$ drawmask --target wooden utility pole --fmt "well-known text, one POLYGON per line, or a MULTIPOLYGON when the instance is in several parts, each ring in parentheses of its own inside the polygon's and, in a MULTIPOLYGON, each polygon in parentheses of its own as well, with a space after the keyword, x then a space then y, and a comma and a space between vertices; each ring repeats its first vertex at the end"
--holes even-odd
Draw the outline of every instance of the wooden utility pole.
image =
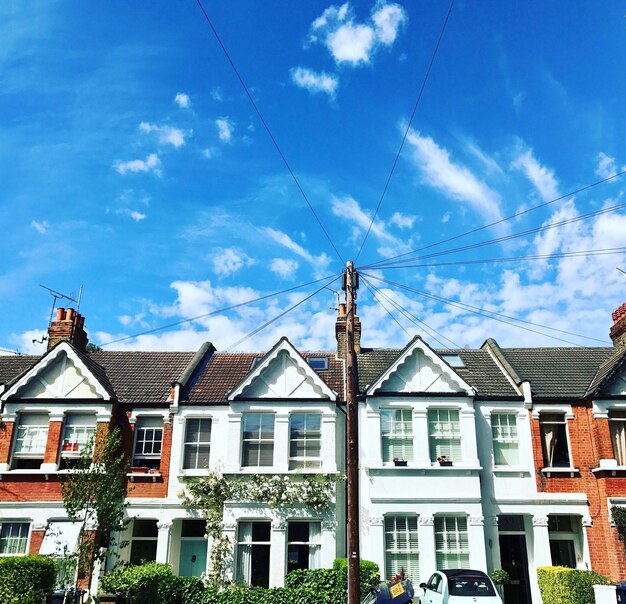
POLYGON ((346 293, 346 387, 347 421, 347 530, 348 578, 348 604, 359 604, 360 594, 360 557, 359 534, 359 480, 358 405, 357 397, 358 389, 358 372, 354 338, 354 329, 356 309, 355 303, 358 280, 352 261, 348 261, 345 273, 344 286, 346 293))

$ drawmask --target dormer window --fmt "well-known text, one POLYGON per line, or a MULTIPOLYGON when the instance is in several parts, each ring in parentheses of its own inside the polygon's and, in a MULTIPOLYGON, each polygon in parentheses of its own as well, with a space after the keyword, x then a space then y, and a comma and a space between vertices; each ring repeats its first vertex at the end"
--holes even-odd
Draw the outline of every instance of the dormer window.
POLYGON ((328 357, 312 356, 307 359, 308 364, 316 371, 323 370, 328 370, 328 357))
POLYGON ((263 356, 254 356, 251 362, 250 370, 254 369, 259 363, 263 358, 263 356))
POLYGON ((12 463, 12 469, 39 469, 44 460, 48 434, 49 418, 49 414, 39 413, 33 413, 20 415, 16 431, 13 450, 12 463))
POLYGON ((465 368, 466 366, 463 360, 460 355, 456 354, 444 354, 440 357, 446 361, 449 366, 453 368, 465 368))

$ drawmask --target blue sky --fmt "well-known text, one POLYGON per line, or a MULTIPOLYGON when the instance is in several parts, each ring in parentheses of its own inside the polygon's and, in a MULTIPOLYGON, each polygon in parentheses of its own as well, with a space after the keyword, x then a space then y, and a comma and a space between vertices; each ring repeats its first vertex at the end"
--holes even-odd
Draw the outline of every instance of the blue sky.
MULTIPOLYGON (((0 348, 25 352, 42 350, 31 342, 45 331, 53 300, 41 284, 67 294, 85 287, 81 306, 92 343, 102 344, 339 273, 343 266, 291 178, 194 1, 81 3, 27 0, 0 4, 0 216, 3 232, 0 244, 0 348)), ((567 194, 625 168, 626 22, 622 2, 469 2, 457 0, 393 177, 357 264, 364 267, 476 228, 564 195, 561 201, 461 239, 429 249, 432 253, 513 234, 623 204, 626 176, 574 195, 567 194)), ((448 1, 378 2, 204 2, 204 6, 343 262, 355 258, 384 187, 449 7, 448 1)), ((626 247, 626 210, 619 208, 575 223, 438 258, 454 265, 363 270, 380 295, 361 283, 359 307, 365 346, 399 346, 419 332, 434 346, 477 345, 494 336, 503 346, 603 344, 526 324, 523 330, 377 280, 381 278, 440 297, 608 342, 611 312, 626 299, 626 254, 464 265, 473 260, 626 247), (415 317, 446 338, 413 324, 415 317)), ((191 350, 207 339, 221 349, 265 349, 285 334, 302 349, 333 348, 337 282, 243 343, 244 336, 321 287, 320 283, 170 329, 112 344, 111 348, 191 350)))

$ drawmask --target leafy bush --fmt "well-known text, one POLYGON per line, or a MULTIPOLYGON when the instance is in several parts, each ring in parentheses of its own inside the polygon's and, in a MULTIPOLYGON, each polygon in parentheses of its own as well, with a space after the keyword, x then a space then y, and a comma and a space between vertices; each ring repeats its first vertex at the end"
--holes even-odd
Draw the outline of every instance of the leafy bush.
POLYGON ((51 592, 54 586, 57 572, 57 564, 53 559, 43 556, 21 556, 17 557, 0 558, 0 601, 4 604, 40 604, 44 594, 51 592))
POLYGON ((593 585, 609 585, 613 582, 597 572, 578 570, 562 567, 541 567, 537 569, 539 586, 542 598, 544 604, 595 604, 593 585))
POLYGON ((153 604, 157 603, 180 604, 201 604, 200 594, 203 590, 202 582, 196 577, 181 577, 173 575, 171 567, 167 564, 152 562, 139 566, 121 567, 110 572, 102 578, 102 589, 105 591, 124 595, 127 604, 153 604))

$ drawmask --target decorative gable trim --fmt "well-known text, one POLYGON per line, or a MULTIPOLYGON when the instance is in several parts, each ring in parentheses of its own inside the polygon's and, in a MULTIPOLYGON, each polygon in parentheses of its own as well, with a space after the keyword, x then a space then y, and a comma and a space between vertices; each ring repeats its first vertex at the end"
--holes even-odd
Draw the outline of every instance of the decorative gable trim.
POLYGON ((102 384, 68 342, 62 341, 40 359, 22 376, 5 391, 0 398, 4 401, 11 399, 15 400, 20 398, 19 392, 30 384, 39 381, 47 391, 47 384, 40 378, 44 372, 58 362, 65 363, 64 356, 71 361, 83 378, 65 386, 61 395, 57 395, 52 392, 48 398, 70 398, 73 391, 86 381, 95 392, 95 398, 106 400, 111 400, 111 396, 106 387, 102 384))
POLYGON ((303 398, 312 398, 329 399, 336 402, 337 395, 320 377, 310 366, 304 358, 289 341, 286 337, 282 337, 277 343, 250 371, 240 384, 228 393, 227 400, 232 401, 239 399, 246 398, 246 393, 257 383, 262 383, 268 391, 268 395, 261 398, 290 398, 294 399, 303 398), (287 365, 296 367, 299 375, 297 380, 282 392, 277 392, 275 388, 264 379, 271 367, 275 367, 279 363, 283 364, 281 368, 283 371, 287 369, 287 365), (298 392, 305 384, 314 390, 315 396, 302 397, 298 392))
MULTIPOLYGON (((423 388, 418 391, 414 390, 410 392, 404 390, 404 394, 414 394, 418 392, 426 394, 439 394, 436 389, 432 389, 440 379, 444 378, 458 388, 458 393, 463 392, 469 396, 476 396, 476 390, 470 385, 444 360, 419 336, 415 336, 395 360, 366 391, 366 395, 381 394, 387 392, 384 388, 385 383, 394 377, 400 369, 416 352, 421 351, 424 355, 440 372, 438 376, 423 388)), ((444 394, 455 394, 451 391, 445 391, 444 394)), ((400 394, 394 389, 390 394, 400 394)))

